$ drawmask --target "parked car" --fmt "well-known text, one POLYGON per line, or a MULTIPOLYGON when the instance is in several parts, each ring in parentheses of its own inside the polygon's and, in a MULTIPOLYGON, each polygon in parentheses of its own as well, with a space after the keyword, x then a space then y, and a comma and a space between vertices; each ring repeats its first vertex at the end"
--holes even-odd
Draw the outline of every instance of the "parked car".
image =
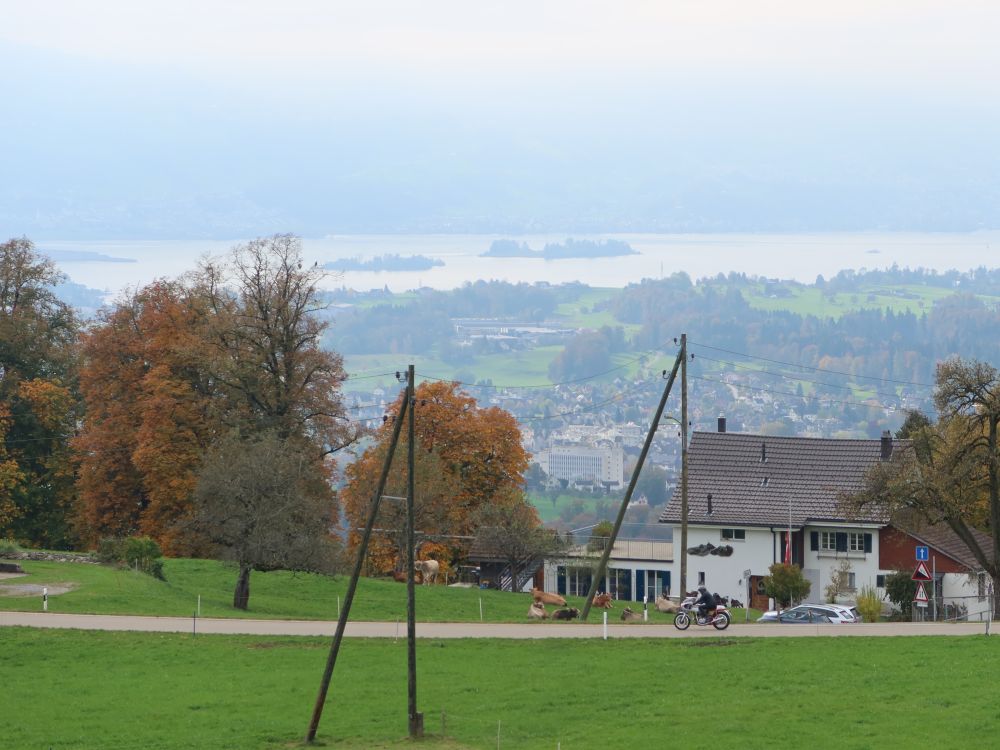
POLYGON ((781 612, 782 616, 789 615, 789 619, 780 619, 777 611, 767 611, 759 618, 757 622, 785 622, 794 623, 803 622, 844 624, 861 622, 862 618, 853 607, 834 604, 817 604, 805 603, 781 612))
POLYGON ((795 608, 779 612, 775 611, 765 612, 756 622, 761 623, 800 624, 820 624, 824 623, 828 624, 831 622, 828 616, 817 614, 807 609, 795 608))

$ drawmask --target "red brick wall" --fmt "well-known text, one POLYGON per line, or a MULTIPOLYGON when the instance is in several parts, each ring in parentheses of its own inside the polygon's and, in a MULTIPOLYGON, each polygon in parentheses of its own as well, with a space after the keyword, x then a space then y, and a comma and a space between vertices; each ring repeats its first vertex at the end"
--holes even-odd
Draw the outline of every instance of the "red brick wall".
MULTIPOLYGON (((915 547, 922 543, 909 535, 892 527, 883 527, 879 533, 879 567, 884 570, 909 569, 915 569, 917 562, 915 556, 915 547)), ((965 567, 956 561, 931 547, 930 553, 935 559, 935 568, 938 573, 958 573, 968 571, 965 567)), ((928 560, 927 567, 931 569, 931 564, 928 560)))

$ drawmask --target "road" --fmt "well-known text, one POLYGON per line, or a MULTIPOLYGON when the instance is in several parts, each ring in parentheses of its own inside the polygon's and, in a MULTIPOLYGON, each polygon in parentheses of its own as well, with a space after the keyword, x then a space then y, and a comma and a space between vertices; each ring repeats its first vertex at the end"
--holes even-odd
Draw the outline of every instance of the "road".
MULTIPOLYGON (((315 636, 333 636, 337 622, 324 621, 188 618, 47 613, 0 612, 0 627, 19 626, 114 631, 170 632, 180 633, 315 636)), ((722 633, 711 628, 693 626, 686 632, 677 631, 671 624, 624 624, 608 622, 607 638, 756 637, 869 636, 973 635, 986 633, 987 623, 897 623, 822 625, 735 624, 722 633)), ((417 637, 438 639, 461 638, 535 639, 542 638, 602 638, 604 626, 598 617, 587 623, 556 623, 550 622, 515 624, 479 623, 417 623, 417 637)), ((387 638, 406 638, 406 622, 349 622, 345 632, 347 637, 387 638)))

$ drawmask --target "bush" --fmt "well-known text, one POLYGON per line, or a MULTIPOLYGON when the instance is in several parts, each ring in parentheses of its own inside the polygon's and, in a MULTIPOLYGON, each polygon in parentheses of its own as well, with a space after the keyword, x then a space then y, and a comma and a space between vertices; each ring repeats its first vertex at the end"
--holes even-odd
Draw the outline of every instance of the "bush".
POLYGON ((149 537, 129 537, 127 538, 107 538, 100 541, 98 546, 97 557, 101 562, 110 563, 116 563, 150 575, 164 581, 162 553, 157 543, 149 537))
POLYGON ((870 586, 863 586, 857 596, 856 607, 866 622, 878 622, 881 615, 882 605, 882 601, 874 587, 870 586))
POLYGON ((16 553, 20 551, 19 545, 11 539, 0 539, 0 556, 16 553))
POLYGON ((801 601, 810 593, 811 583, 803 577, 802 571, 798 566, 781 563, 774 563, 769 568, 769 575, 763 579, 764 589, 767 596, 774 598, 781 608, 788 607, 791 603, 801 601))

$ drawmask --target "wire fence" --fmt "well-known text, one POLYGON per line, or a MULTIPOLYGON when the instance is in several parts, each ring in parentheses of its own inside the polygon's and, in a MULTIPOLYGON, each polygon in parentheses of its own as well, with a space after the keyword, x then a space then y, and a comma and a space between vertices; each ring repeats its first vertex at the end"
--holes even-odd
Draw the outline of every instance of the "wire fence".
POLYGON ((984 622, 994 619, 994 597, 992 593, 982 596, 977 595, 961 596, 937 596, 924 603, 915 602, 911 603, 911 621, 916 622, 984 622))

